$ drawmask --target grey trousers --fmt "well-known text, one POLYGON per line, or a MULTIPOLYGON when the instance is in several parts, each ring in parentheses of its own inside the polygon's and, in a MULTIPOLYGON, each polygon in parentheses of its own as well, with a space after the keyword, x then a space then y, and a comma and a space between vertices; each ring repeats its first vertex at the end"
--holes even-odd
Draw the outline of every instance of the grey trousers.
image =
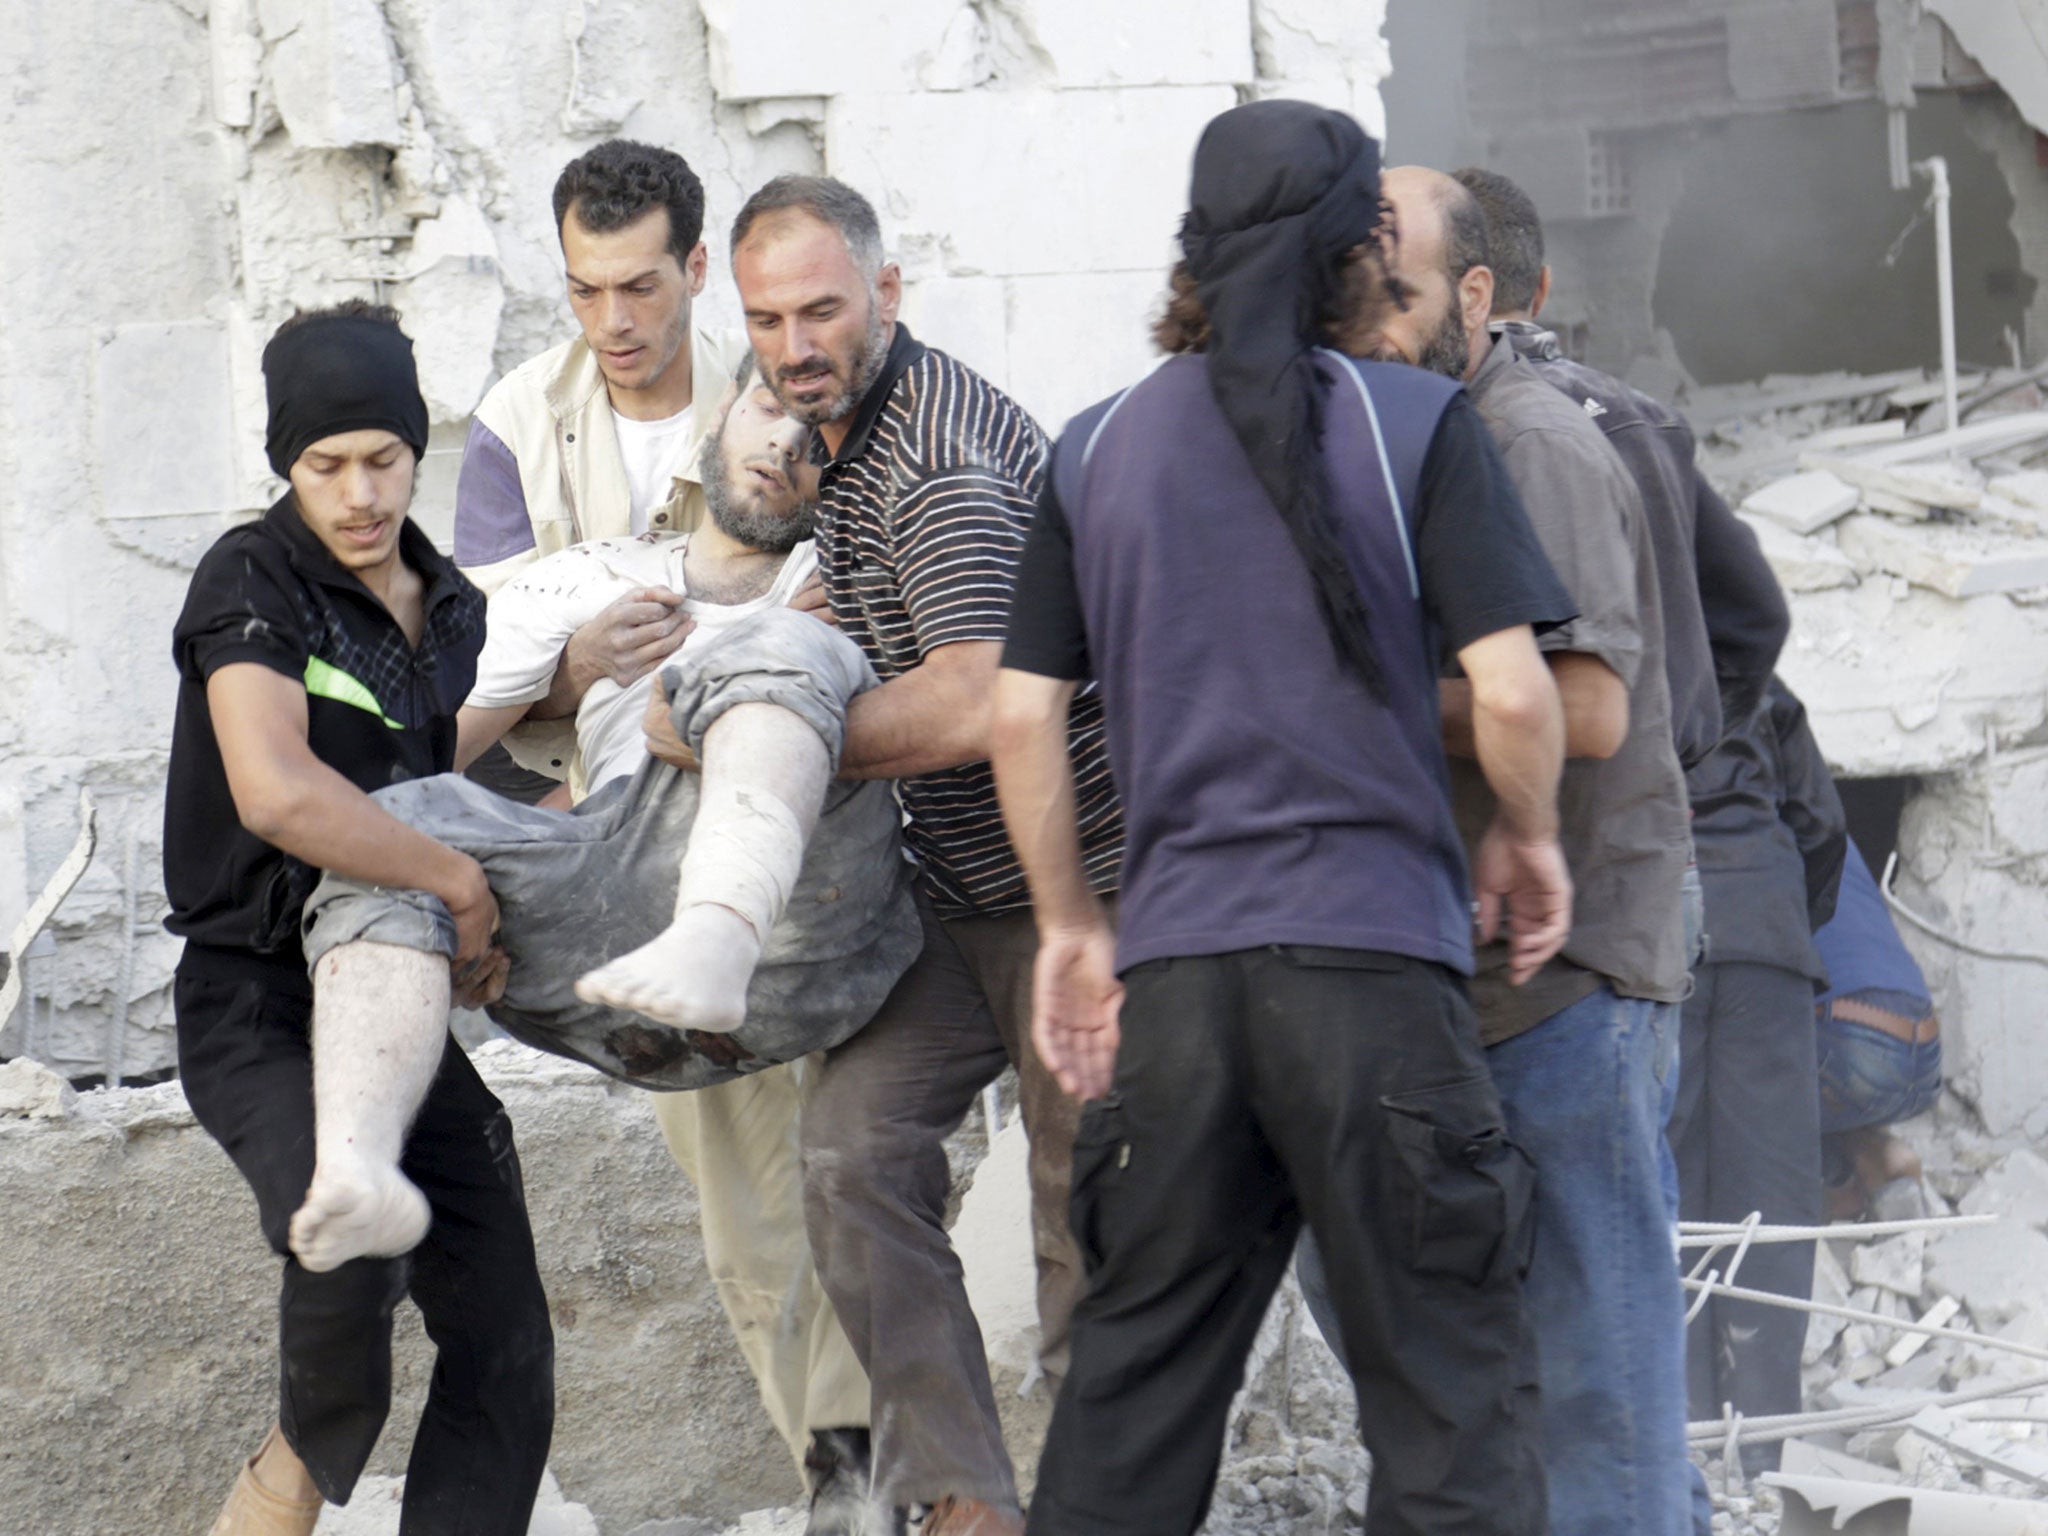
MULTIPOLYGON (((530 1046, 575 1059, 642 1087, 667 1090, 704 1088, 841 1043, 869 1020, 919 953, 922 941, 896 798, 886 782, 832 783, 786 912, 769 935, 749 990, 747 1022, 730 1036, 678 1031, 634 1013, 582 1002, 572 990, 578 976, 653 939, 672 919, 680 863, 697 813, 699 778, 652 760, 565 812, 517 804, 455 774, 393 785, 374 796, 395 817, 480 861, 501 911, 500 941, 512 964, 503 998, 487 1011, 496 1023, 530 1046)), ((668 669, 663 678, 680 738, 697 750, 711 724, 735 704, 766 702, 790 709, 815 728, 838 763, 848 701, 874 683, 872 672, 851 642, 806 615, 779 608, 749 618, 668 669)), ((440 900, 423 892, 375 887, 326 875, 306 905, 305 946, 309 967, 336 944, 365 940, 453 955, 454 925, 440 900)))
POLYGON ((1065 1373, 1071 1313, 1083 1283, 1080 1255, 1067 1226, 1067 1200, 1079 1103, 1063 1093, 1038 1059, 1029 1039, 1032 971, 1038 939, 1031 912, 942 920, 922 901, 925 950, 865 1030, 828 1055, 802 1121, 806 1221, 820 1278, 872 1383, 873 1466, 877 1501, 900 1507, 956 1496, 1016 1507, 1015 1474, 1004 1446, 983 1343, 944 1224, 949 1179, 943 1140, 962 1120, 981 1089, 1014 1061, 1029 1144, 1042 1360, 1054 1391, 1065 1373))

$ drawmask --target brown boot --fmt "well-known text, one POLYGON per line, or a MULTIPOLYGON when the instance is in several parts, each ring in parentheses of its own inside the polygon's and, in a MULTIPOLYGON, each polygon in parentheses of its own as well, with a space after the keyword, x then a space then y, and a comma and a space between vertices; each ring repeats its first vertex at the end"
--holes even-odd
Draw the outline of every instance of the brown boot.
POLYGON ((325 1503, 317 1494, 306 1500, 284 1497, 274 1492, 256 1477, 256 1465, 274 1450, 297 1461, 275 1424, 256 1454, 244 1464, 234 1486, 211 1531, 211 1536, 311 1536, 325 1503))
POLYGON ((1022 1536, 1026 1524, 1021 1513, 993 1506, 981 1501, 950 1496, 939 1501, 926 1516, 919 1529, 919 1536, 1022 1536))

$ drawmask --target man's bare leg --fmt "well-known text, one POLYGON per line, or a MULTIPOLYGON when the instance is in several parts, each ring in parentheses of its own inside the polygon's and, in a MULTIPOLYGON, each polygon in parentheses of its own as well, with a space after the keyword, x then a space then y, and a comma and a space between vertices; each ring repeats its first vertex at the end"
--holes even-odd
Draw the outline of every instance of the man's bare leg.
POLYGON ((450 966, 443 955, 395 945, 360 941, 337 946, 321 958, 315 969, 313 1040, 316 1167, 305 1201, 290 1224, 290 1246, 306 1269, 326 1272, 355 1257, 398 1255, 415 1248, 428 1230, 431 1215, 424 1197, 398 1168, 406 1133, 435 1076, 445 1048, 450 1002, 450 966))
POLYGON ((833 771, 826 744, 798 715, 777 705, 750 702, 730 708, 704 733, 699 807, 681 865, 674 921, 651 942, 579 978, 575 992, 585 1001, 633 1011, 676 1028, 724 1033, 744 1023, 747 989, 767 935, 788 904, 833 771))

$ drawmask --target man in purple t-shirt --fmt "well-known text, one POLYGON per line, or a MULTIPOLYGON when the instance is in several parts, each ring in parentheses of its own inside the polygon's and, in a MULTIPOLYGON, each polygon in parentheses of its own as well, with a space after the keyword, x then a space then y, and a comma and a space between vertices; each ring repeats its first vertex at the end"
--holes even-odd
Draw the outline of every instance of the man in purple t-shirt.
POLYGON ((998 689, 993 754, 1005 818, 1029 880, 1039 936, 1032 1038, 1048 1066, 1088 1104, 1075 1145, 1072 1218, 1090 1272, 1028 1522, 1031 1533, 1198 1529, 1213 1486, 1227 1411, 1251 1344, 1304 1224, 1315 1230, 1336 1276, 1365 1440, 1375 1459, 1371 1529, 1537 1533, 1544 1529, 1532 1351, 1521 1299, 1532 1169, 1506 1134, 1463 985, 1472 958, 1472 887, 1487 935, 1503 912, 1516 968, 1535 971, 1569 929, 1570 885, 1555 838, 1563 717, 1532 631, 1573 616, 1475 413, 1454 384, 1411 369, 1357 364, 1326 346, 1313 317, 1378 299, 1378 148, 1349 117, 1293 101, 1234 108, 1203 133, 1163 345, 1178 357, 1069 425, 1025 550, 998 689), (1096 680, 1127 832, 1117 931, 1088 889, 1067 740, 1068 711, 1084 677, 1096 680), (1440 739, 1437 674, 1452 654, 1472 681, 1478 758, 1500 802, 1467 884, 1440 739))

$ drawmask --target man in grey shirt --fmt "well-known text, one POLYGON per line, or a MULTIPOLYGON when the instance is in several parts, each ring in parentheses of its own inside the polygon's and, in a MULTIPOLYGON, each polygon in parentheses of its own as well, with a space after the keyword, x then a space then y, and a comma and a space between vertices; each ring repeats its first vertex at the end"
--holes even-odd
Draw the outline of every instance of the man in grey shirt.
MULTIPOLYGON (((1526 1291, 1539 1343, 1552 1528, 1579 1536, 1678 1536, 1690 1528, 1682 1363, 1683 1314, 1672 1256, 1664 1128, 1676 1079, 1678 1007, 1686 981, 1680 889, 1690 850, 1683 779, 1673 744, 1657 575, 1639 495, 1625 467, 1591 420, 1487 329, 1493 300, 1483 213, 1451 177, 1412 166, 1389 171, 1383 185, 1400 229, 1398 267, 1407 307, 1386 312, 1352 349, 1462 378, 1497 443, 1545 551, 1581 615, 1540 638, 1566 709, 1568 757, 1560 789, 1561 840, 1578 890, 1574 929, 1560 954, 1520 988, 1509 985, 1500 945, 1481 950, 1471 992, 1511 1135, 1540 1169, 1536 1246, 1526 1291)), ((1493 799, 1471 758, 1469 685, 1449 678, 1442 689, 1455 810, 1469 849, 1493 812, 1493 799)))

